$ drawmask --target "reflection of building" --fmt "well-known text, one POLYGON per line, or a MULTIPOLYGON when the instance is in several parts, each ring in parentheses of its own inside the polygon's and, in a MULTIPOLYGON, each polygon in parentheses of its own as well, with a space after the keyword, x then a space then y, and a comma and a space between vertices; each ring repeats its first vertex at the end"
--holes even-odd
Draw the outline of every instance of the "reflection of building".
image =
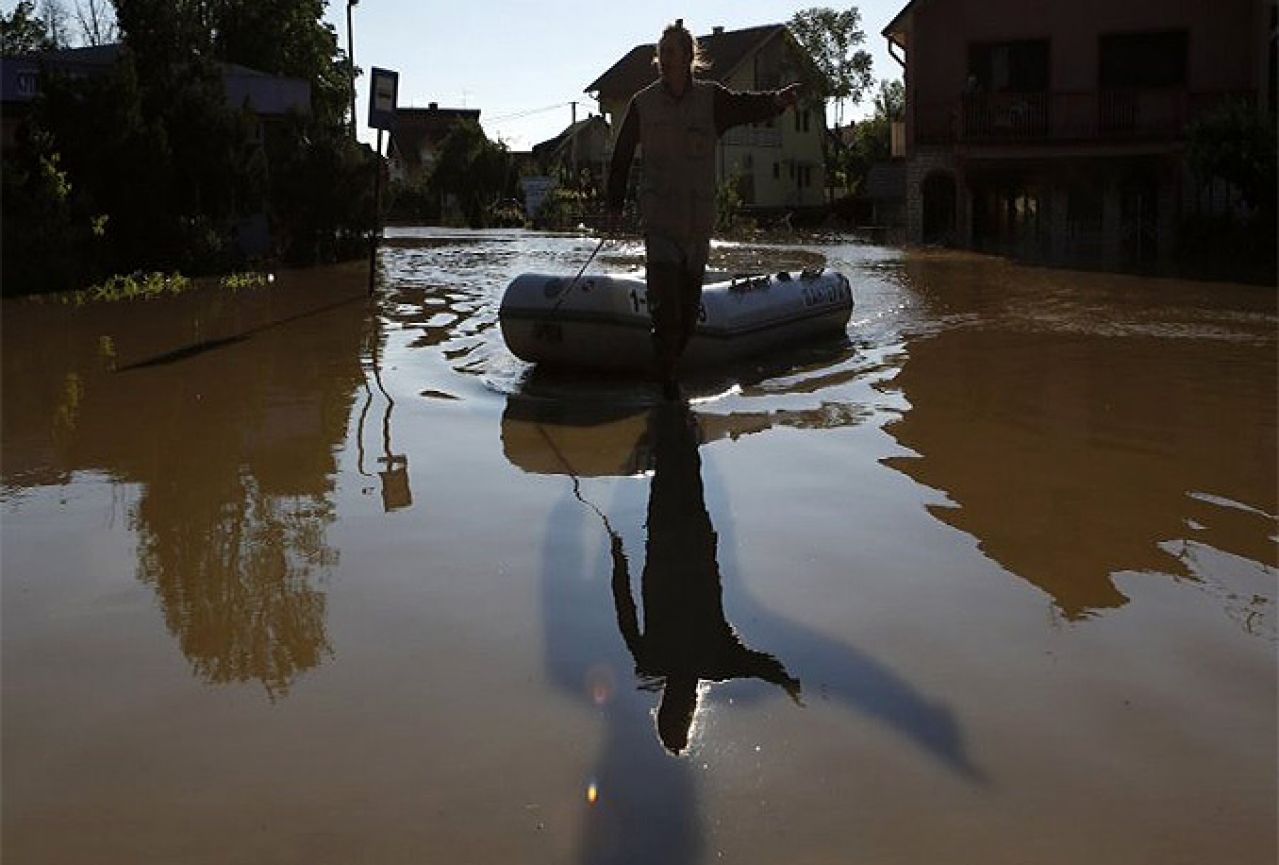
MULTIPOLYGON (((945 496, 946 503, 928 506, 933 517, 973 537, 981 551, 1004 569, 1045 591, 1065 618, 1075 619, 1128 602, 1115 576, 1128 571, 1193 578, 1195 572, 1178 557, 1181 540, 1197 541, 1256 562, 1274 561, 1273 522, 1261 512, 1272 512, 1277 468, 1272 426, 1239 418, 1238 405, 1273 406, 1273 366, 1251 360, 1265 352, 1248 350, 1236 360, 1213 340, 1171 339, 1155 342, 1077 333, 1046 339, 1043 333, 972 328, 956 329, 913 341, 895 382, 911 409, 885 429, 912 455, 885 459, 886 464, 945 496), (1224 367, 1219 387, 1189 391, 1177 376, 1165 371, 1224 367), (1237 498, 1245 507, 1222 507, 1204 499, 1205 493, 1237 498)), ((915 284, 946 285, 950 299, 974 289, 957 274, 963 265, 916 272, 915 284)))
MULTIPOLYGON (((805 101, 772 120, 734 128, 721 137, 717 155, 717 178, 721 184, 735 180, 746 209, 795 208, 824 205, 826 180, 822 144, 825 128, 825 108, 821 102, 805 101)), ((717 26, 711 34, 697 38, 711 66, 703 75, 735 90, 761 90, 777 88, 801 79, 801 71, 809 61, 785 26, 779 24, 729 31, 717 26)), ((613 130, 619 129, 631 96, 657 78, 653 62, 656 44, 637 45, 585 89, 597 97, 602 113, 610 117, 613 130)))
POLYGON ((1226 98, 1240 97, 1273 107, 1274 4, 1258 0, 1171 4, 1163 0, 1092 1, 1030 5, 1018 0, 911 0, 883 30, 891 51, 905 53, 908 239, 1106 263, 1162 257, 1172 253, 1180 218, 1197 204, 1198 191, 1187 175, 1184 159, 1187 123, 1226 98))

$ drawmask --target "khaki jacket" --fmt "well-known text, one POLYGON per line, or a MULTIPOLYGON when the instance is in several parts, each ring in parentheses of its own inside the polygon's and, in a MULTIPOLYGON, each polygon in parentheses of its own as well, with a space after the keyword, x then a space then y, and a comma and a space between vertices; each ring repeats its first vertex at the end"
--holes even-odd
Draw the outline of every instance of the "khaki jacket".
POLYGON ((714 84, 694 79, 682 98, 676 100, 658 80, 638 93, 635 98, 639 111, 644 170, 639 190, 639 199, 646 232, 660 234, 680 239, 706 238, 711 235, 715 222, 715 149, 718 137, 714 109, 714 84))

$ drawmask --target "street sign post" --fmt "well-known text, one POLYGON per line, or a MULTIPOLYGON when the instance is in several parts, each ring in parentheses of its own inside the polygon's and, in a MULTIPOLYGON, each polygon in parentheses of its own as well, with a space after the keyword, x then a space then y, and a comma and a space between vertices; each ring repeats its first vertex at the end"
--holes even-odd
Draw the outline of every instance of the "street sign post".
POLYGON ((395 129, 398 86, 398 72, 372 66, 371 71, 368 119, 368 127, 377 129, 377 141, 376 145, 377 167, 374 180, 374 223, 370 244, 369 295, 373 293, 375 283, 377 246, 380 233, 380 191, 383 166, 382 161, 383 132, 395 129))

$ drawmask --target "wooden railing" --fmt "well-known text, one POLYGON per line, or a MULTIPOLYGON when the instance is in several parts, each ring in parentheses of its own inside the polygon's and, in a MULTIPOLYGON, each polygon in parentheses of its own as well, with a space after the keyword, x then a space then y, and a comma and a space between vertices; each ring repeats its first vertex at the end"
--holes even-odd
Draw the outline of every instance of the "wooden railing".
POLYGON ((1183 89, 1119 89, 1101 91, 1034 93, 966 94, 956 100, 921 102, 914 106, 914 142, 921 144, 982 143, 997 144, 1090 142, 1101 143, 1131 140, 1177 140, 1183 138, 1188 124, 1203 111, 1229 98, 1256 99, 1251 92, 1192 93, 1183 89))

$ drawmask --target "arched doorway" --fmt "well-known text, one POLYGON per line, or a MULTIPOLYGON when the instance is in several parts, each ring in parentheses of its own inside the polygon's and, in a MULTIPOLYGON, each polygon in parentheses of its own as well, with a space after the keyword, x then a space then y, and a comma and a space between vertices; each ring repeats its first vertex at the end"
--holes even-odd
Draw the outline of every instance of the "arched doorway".
POLYGON ((922 242, 933 243, 952 245, 956 243, 956 187, 953 175, 942 171, 934 171, 925 178, 921 187, 923 217, 922 224, 922 242))

